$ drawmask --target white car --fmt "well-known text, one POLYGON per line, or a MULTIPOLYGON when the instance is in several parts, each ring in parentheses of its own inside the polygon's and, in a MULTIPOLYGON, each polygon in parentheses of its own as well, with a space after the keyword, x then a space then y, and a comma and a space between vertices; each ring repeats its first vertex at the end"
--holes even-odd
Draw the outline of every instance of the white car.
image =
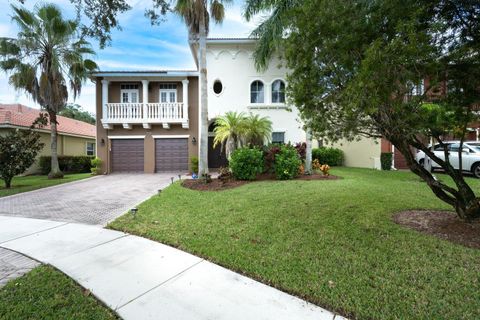
MULTIPOLYGON (((480 141, 468 141, 463 143, 462 160, 462 170, 466 172, 471 172, 475 177, 480 178, 480 141)), ((443 143, 447 146, 449 160, 451 164, 455 169, 459 169, 459 157, 458 153, 460 145, 460 141, 447 141, 443 143)), ((445 155, 443 147, 440 146, 440 144, 435 144, 433 147, 433 151, 438 158, 445 160, 445 155)), ((421 164, 423 164, 425 160, 425 155, 423 151, 418 151, 416 155, 416 160, 421 164)), ((441 168, 438 164, 432 161, 432 170, 441 168)))

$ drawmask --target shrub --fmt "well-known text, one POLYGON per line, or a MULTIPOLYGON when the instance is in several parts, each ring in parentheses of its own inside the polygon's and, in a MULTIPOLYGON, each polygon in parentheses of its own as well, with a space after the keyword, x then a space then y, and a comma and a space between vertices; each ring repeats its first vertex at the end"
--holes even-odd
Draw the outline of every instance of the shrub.
POLYGON ((17 130, 8 133, 4 136, 0 136, 0 177, 5 183, 6 188, 11 188, 11 182, 14 176, 24 173, 34 162, 37 155, 43 147, 43 143, 40 142, 40 136, 37 132, 30 130, 17 130))
POLYGON ((303 161, 301 162, 305 162, 306 158, 306 143, 304 142, 302 143, 297 143, 295 146, 295 150, 296 148, 298 155, 299 153, 300 159, 303 161))
POLYGON ((281 146, 280 151, 275 157, 275 174, 277 179, 283 180, 292 179, 298 175, 300 166, 302 162, 298 153, 296 149, 289 145, 281 146))
POLYGON ((380 156, 381 166, 382 170, 391 170, 392 166, 393 158, 393 153, 391 152, 382 152, 380 156))
POLYGON ((255 180, 257 175, 263 172, 264 163, 262 151, 256 148, 241 148, 236 150, 232 153, 229 165, 233 175, 236 179, 243 180, 255 180))
POLYGON ((192 173, 194 173, 198 175, 198 169, 199 161, 198 157, 193 156, 193 157, 190 158, 191 169, 192 173))
POLYGON ((325 147, 322 147, 318 148, 314 148, 312 151, 312 159, 316 159, 318 160, 320 164, 327 164, 330 166, 341 166, 343 163, 344 159, 344 155, 342 150, 335 148, 325 147))
POLYGON ((101 174, 101 167, 103 162, 100 158, 96 157, 91 160, 91 171, 93 175, 97 175, 101 174))
POLYGON ((281 147, 277 144, 271 144, 269 145, 264 147, 264 152, 263 150, 264 158, 264 166, 265 172, 268 172, 273 173, 274 171, 275 156, 280 152, 281 147))
MULTIPOLYGON (((58 156, 59 165, 62 172, 69 173, 86 173, 91 172, 91 160, 94 158, 91 156, 58 156)), ((48 174, 51 170, 51 156, 42 156, 39 161, 40 169, 42 174, 48 174)))

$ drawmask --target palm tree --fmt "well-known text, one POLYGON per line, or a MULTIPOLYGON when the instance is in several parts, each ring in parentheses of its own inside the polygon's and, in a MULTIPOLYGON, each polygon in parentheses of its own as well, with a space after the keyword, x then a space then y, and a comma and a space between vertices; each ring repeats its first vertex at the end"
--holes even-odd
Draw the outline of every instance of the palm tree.
POLYGON ((206 50, 206 40, 209 30, 209 22, 211 18, 216 23, 223 22, 225 15, 225 9, 224 5, 233 1, 231 0, 177 0, 175 8, 175 12, 184 20, 189 30, 190 38, 198 43, 199 57, 199 61, 201 97, 200 128, 199 145, 200 150, 199 161, 199 173, 204 174, 208 173, 208 114, 207 81, 206 50))
POLYGON ((227 159, 229 159, 232 152, 237 148, 242 146, 244 141, 243 142, 246 132, 246 118, 245 113, 241 112, 239 113, 230 111, 223 116, 216 119, 214 133, 215 133, 214 142, 214 147, 221 143, 222 149, 225 148, 227 159))
POLYGON ((63 174, 60 170, 58 162, 57 145, 57 113, 64 108, 68 99, 68 85, 75 99, 81 92, 82 85, 87 79, 89 73, 98 67, 92 60, 87 59, 83 56, 95 54, 88 42, 78 36, 78 25, 76 21, 64 19, 59 8, 51 3, 35 7, 33 11, 12 5, 14 13, 12 20, 17 24, 19 31, 16 38, 0 38, 0 68, 9 74, 9 83, 18 90, 23 90, 48 113, 51 130, 51 170, 48 178, 62 178, 63 174))
MULTIPOLYGON (((280 50, 285 33, 290 29, 290 12, 301 6, 302 0, 278 0, 274 1, 268 0, 246 0, 244 16, 248 22, 255 16, 262 13, 270 14, 251 32, 251 37, 258 39, 254 53, 255 65, 258 71, 266 70, 274 52, 280 50)), ((311 173, 312 151, 312 134, 307 126, 306 131, 307 148, 306 150, 305 171, 311 173)))
POLYGON ((260 147, 264 145, 265 141, 269 141, 271 139, 272 129, 272 123, 268 117, 262 117, 258 114, 254 115, 255 114, 250 113, 250 115, 245 118, 245 133, 246 143, 251 145, 260 147))

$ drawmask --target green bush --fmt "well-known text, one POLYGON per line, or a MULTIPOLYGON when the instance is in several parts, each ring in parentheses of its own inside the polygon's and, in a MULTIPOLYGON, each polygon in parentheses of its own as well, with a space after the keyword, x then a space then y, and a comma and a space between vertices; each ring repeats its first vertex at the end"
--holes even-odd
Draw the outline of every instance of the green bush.
POLYGON ((282 180, 286 180, 295 178, 299 173, 300 165, 303 163, 295 147, 289 145, 285 145, 280 147, 280 152, 275 155, 275 174, 277 179, 282 180))
POLYGON ((100 158, 96 157, 91 160, 91 171, 93 175, 97 175, 101 174, 101 167, 103 162, 100 158))
POLYGON ((382 170, 391 170, 392 166, 393 158, 393 153, 391 152, 383 152, 380 157, 381 165, 382 170))
POLYGON ((190 158, 190 162, 191 168, 192 173, 194 173, 198 175, 199 173, 198 171, 199 161, 198 157, 193 156, 193 157, 190 158))
POLYGON ((343 151, 339 149, 335 148, 327 147, 319 147, 321 148, 316 148, 312 149, 312 160, 317 159, 320 163, 321 164, 327 164, 330 166, 339 166, 343 165, 344 157, 343 151))
POLYGON ((229 166, 231 170, 234 177, 239 180, 255 180, 258 174, 263 173, 263 152, 256 148, 241 148, 236 150, 231 154, 231 158, 229 162, 229 166))
MULTIPOLYGON (((91 162, 94 157, 90 156, 58 156, 59 165, 62 172, 67 173, 86 173, 91 172, 91 162)), ((43 156, 39 158, 39 163, 40 169, 42 174, 47 175, 51 170, 51 156, 43 156)))

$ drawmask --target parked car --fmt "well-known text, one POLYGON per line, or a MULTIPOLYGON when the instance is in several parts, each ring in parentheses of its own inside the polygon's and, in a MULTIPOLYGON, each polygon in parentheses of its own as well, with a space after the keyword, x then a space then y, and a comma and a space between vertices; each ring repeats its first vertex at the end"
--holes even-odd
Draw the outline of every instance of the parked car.
MULTIPOLYGON (((462 170, 466 172, 471 172, 475 177, 480 178, 480 141, 468 141, 463 143, 462 160, 462 170)), ((448 141, 443 143, 447 146, 449 160, 452 165, 455 169, 459 169, 459 156, 458 152, 460 147, 460 141, 448 141)), ((433 147, 433 151, 436 156, 440 159, 445 160, 445 155, 443 147, 436 143, 433 147)), ((425 153, 422 151, 418 151, 416 155, 416 161, 423 165, 425 158, 425 153)), ((432 161, 432 170, 441 168, 438 164, 432 161)))

